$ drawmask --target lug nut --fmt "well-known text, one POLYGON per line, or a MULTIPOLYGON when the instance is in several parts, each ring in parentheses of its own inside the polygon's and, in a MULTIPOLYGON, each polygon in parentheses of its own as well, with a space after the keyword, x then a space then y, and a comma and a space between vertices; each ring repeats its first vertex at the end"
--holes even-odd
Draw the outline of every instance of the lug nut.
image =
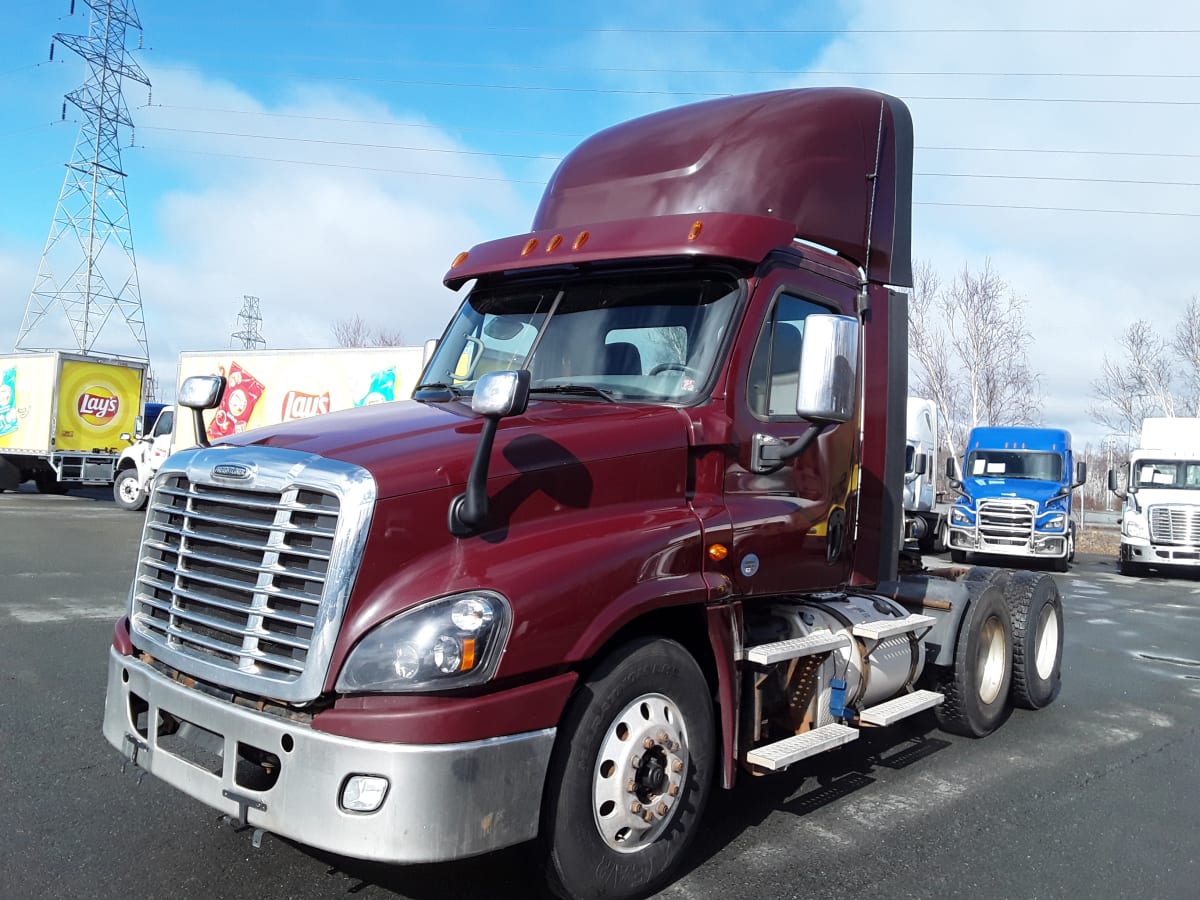
POLYGON ((677 773, 681 773, 683 770, 683 761, 679 759, 675 759, 672 763, 672 772, 677 773))
POLYGON ((635 780, 631 779, 626 782, 625 789, 627 793, 635 793, 636 789, 636 785, 635 780))
POLYGON ((667 790, 669 796, 674 797, 678 795, 679 791, 679 785, 675 783, 669 784, 668 791, 667 790))
POLYGON ((643 747, 645 750, 649 750, 653 748, 654 742, 651 738, 647 737, 643 742, 643 747))
POLYGON ((652 823, 654 818, 652 811, 646 810, 643 815, 643 820, 648 823, 652 823))
POLYGON ((633 814, 638 815, 642 813, 643 809, 642 805, 639 801, 634 801, 630 807, 630 812, 633 814))
POLYGON ((636 769, 641 767, 641 756, 634 756, 631 761, 631 766, 636 769))
POLYGON ((671 752, 678 752, 681 746, 679 742, 672 742, 669 748, 671 752))
POLYGON ((658 743, 663 744, 667 744, 669 740, 669 735, 664 731, 660 731, 656 737, 658 743))
POLYGON ((659 817, 665 816, 667 812, 667 808, 666 804, 660 802, 655 809, 655 811, 659 817))

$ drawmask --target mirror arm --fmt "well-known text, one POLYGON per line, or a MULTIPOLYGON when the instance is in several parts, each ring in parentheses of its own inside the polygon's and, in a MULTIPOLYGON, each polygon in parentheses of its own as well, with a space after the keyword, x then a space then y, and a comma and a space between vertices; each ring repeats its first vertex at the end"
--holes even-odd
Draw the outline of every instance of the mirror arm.
POLYGON ((448 519, 448 529, 454 537, 467 537, 477 532, 488 516, 488 499, 486 488, 491 454, 500 416, 484 416, 482 429, 468 478, 466 492, 454 498, 449 508, 448 519))
POLYGON ((202 447, 211 447, 203 417, 203 410, 197 408, 193 408, 194 425, 196 436, 197 444, 202 447))

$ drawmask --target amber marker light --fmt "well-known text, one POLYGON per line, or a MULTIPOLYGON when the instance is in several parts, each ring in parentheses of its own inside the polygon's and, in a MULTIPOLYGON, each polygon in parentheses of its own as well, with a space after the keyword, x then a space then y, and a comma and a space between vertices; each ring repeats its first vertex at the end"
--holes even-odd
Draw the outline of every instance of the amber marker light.
POLYGON ((467 260, 469 255, 467 251, 462 251, 455 256, 451 264, 451 269, 457 268, 467 260))
POLYGON ((700 235, 703 228, 703 223, 701 220, 697 220, 692 224, 687 237, 688 241, 695 241, 700 235))
POLYGON ((538 246, 538 240, 535 238, 530 238, 524 246, 521 252, 521 256, 528 256, 538 246))
POLYGON ((547 254, 556 250, 561 244, 563 239, 561 234, 555 234, 551 239, 546 249, 547 254))
POLYGON ((475 639, 471 638, 463 639, 462 646, 462 656, 461 671, 468 671, 474 668, 476 660, 475 657, 475 639))
POLYGON ((580 249, 586 244, 590 237, 590 233, 585 230, 579 233, 572 245, 572 249, 576 251, 580 249))
POLYGON ((727 558, 729 552, 727 547, 719 542, 708 547, 708 554, 709 558, 716 562, 720 562, 727 558))

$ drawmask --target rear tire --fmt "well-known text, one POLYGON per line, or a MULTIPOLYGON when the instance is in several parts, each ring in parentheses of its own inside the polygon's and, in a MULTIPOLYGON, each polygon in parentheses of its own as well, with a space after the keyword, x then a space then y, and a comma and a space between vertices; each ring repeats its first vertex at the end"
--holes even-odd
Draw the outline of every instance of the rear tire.
POLYGON ((1009 711, 1013 653, 1012 623, 1002 588, 990 583, 976 594, 961 625, 956 645, 953 668, 945 672, 936 688, 946 696, 942 704, 935 708, 939 727, 948 732, 971 737, 982 737, 995 730, 1009 711))
POLYGON ((1005 588, 1005 597, 1013 625, 1013 654, 1011 696, 1016 707, 1035 710, 1043 708, 1053 702, 1061 689, 1061 670, 1063 647, 1063 612, 1060 592, 1052 576, 1044 573, 1021 571, 1013 573, 1005 588))
POLYGON ((142 487, 136 468, 127 468, 119 472, 113 486, 114 500, 119 507, 131 511, 138 511, 145 508, 147 501, 147 493, 142 487))
POLYGON ((579 900, 632 898, 648 895, 666 882, 694 839, 713 779, 715 747, 713 708, 709 687, 697 662, 675 641, 645 638, 630 643, 607 658, 575 694, 563 719, 549 769, 543 803, 541 840, 546 854, 547 879, 552 890, 561 897, 579 900))
POLYGON ((57 476, 52 470, 48 472, 39 472, 34 475, 34 481, 39 493, 55 495, 62 495, 68 492, 69 486, 60 482, 57 476))

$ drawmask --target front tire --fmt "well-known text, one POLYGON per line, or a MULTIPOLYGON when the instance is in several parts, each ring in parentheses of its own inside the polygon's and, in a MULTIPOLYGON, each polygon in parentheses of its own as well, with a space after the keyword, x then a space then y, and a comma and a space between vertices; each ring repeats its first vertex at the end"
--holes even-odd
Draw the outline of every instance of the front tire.
POLYGON ((1016 707, 1034 710, 1048 706, 1057 696, 1061 687, 1061 670, 1063 647, 1063 612, 1060 592, 1052 576, 1042 573, 1021 571, 1013 573, 1005 588, 1005 596, 1013 626, 1013 654, 1011 696, 1016 707))
POLYGON ((950 552, 951 561, 956 564, 965 564, 967 559, 967 555, 966 551, 958 549, 951 549, 950 552))
POLYGON ((939 727, 948 732, 971 737, 982 737, 995 730, 1009 711, 1013 653, 1012 623, 1003 591, 998 585, 988 584, 972 601, 958 635, 953 668, 944 674, 937 686, 946 699, 935 709, 939 727))
POLYGON ((68 485, 61 483, 54 471, 39 471, 34 476, 34 481, 39 493, 54 495, 63 495, 67 493, 69 489, 68 485))
POLYGON ((631 642, 606 659, 576 693, 565 714, 551 762, 544 801, 541 839, 546 852, 548 881, 552 890, 561 897, 580 900, 633 898, 649 894, 667 881, 696 835, 712 782, 715 750, 713 709, 709 687, 697 662, 675 641, 645 638, 631 642))
POLYGON ((143 489, 136 468, 126 468, 119 473, 113 485, 114 500, 119 507, 131 511, 138 511, 145 508, 147 501, 147 492, 143 489))

